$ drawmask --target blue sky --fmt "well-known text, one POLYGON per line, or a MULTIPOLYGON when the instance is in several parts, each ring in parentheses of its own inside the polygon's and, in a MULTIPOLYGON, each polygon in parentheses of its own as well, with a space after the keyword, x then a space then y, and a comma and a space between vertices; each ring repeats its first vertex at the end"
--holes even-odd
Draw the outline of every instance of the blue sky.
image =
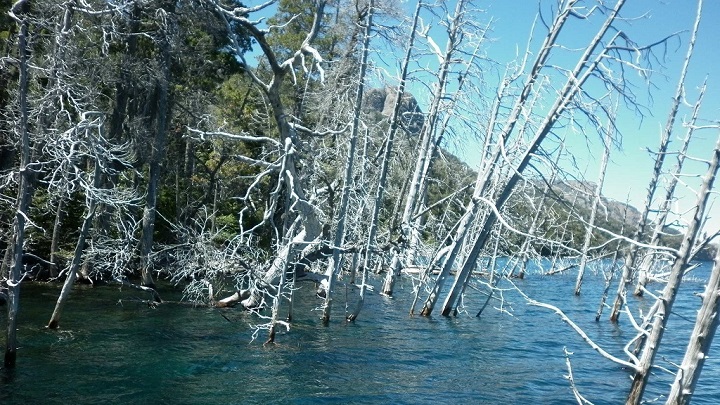
MULTIPOLYGON (((640 103, 645 107, 644 118, 626 111, 620 111, 620 128, 623 134, 621 148, 613 150, 603 191, 606 196, 619 201, 627 201, 639 208, 643 205, 654 159, 646 149, 657 149, 662 129, 666 121, 689 39, 697 8, 697 0, 644 0, 629 1, 621 15, 632 20, 620 24, 620 28, 641 45, 649 44, 674 33, 684 31, 656 50, 658 61, 653 64, 653 71, 648 80, 630 74, 640 103)), ((714 22, 720 21, 720 1, 705 0, 697 43, 686 82, 686 99, 693 104, 697 98, 698 89, 707 74, 708 87, 700 113, 701 125, 719 120, 720 100, 720 53, 716 48, 720 40, 720 26, 714 22)), ((479 1, 475 3, 484 10, 478 17, 492 22, 492 32, 483 47, 488 58, 502 65, 513 62, 526 50, 531 25, 538 11, 538 1, 479 1)), ((568 146, 576 157, 580 171, 591 181, 596 180, 603 148, 598 139, 590 139, 589 145, 578 133, 567 136, 568 146)), ((690 156, 707 160, 718 136, 718 129, 696 131, 690 149, 690 156)), ((679 199, 674 208, 685 213, 695 205, 696 198, 692 191, 699 183, 699 178, 683 177, 681 181, 690 187, 679 186, 679 199)), ((591 25, 587 28, 575 23, 560 41, 573 47, 586 43, 598 25, 591 25)), ((690 116, 691 106, 680 107, 670 147, 671 151, 678 147, 686 131, 681 124, 690 116)), ((466 139, 457 141, 457 151, 472 165, 474 161, 474 144, 466 139)), ((720 200, 708 212, 717 214, 708 222, 707 231, 720 230, 720 200)), ((704 174, 706 166, 696 163, 686 163, 685 174, 704 174)), ((441 49, 445 43, 443 32, 439 29, 429 31, 441 49)), ((674 166, 676 157, 670 156, 664 165, 668 170, 674 166)), ((555 5, 555 1, 541 1, 544 11, 555 5)), ((415 1, 405 1, 408 16, 415 5, 415 1)), ((542 41, 544 31, 536 31, 534 42, 542 41)), ((423 93, 423 86, 415 85, 410 91, 423 93)), ((538 48, 531 45, 530 50, 535 53, 538 48)), ((655 194, 664 196, 664 189, 655 194)), ((424 97, 418 96, 422 106, 424 97)))

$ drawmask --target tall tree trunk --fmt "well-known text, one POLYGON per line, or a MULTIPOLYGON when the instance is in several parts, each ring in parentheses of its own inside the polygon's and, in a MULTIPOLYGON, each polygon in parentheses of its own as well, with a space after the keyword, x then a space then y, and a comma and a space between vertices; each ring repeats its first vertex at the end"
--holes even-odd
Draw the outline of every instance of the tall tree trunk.
POLYGON ((363 41, 363 45, 358 82, 355 98, 353 121, 344 176, 340 207, 338 214, 338 222, 334 240, 333 254, 328 271, 328 283, 323 310, 322 321, 325 324, 329 323, 332 303, 332 298, 336 277, 341 268, 340 249, 344 243, 345 233, 345 219, 347 215, 354 166, 358 130, 361 115, 365 80, 369 50, 369 45, 372 28, 372 19, 374 11, 374 1, 370 0, 368 6, 367 17, 363 41))
MULTIPOLYGON (((458 0, 455 9, 453 16, 448 18, 450 23, 447 29, 448 38, 443 55, 436 55, 441 61, 437 84, 434 91, 429 109, 422 126, 420 137, 420 144, 418 155, 408 191, 401 221, 401 230, 404 241, 408 246, 405 252, 407 256, 405 260, 409 265, 414 262, 419 240, 419 230, 414 227, 413 215, 417 212, 425 196, 421 193, 425 188, 423 183, 427 182, 428 170, 435 151, 434 147, 437 133, 436 123, 440 113, 441 104, 445 100, 451 67, 455 62, 457 52, 458 40, 463 37, 460 33, 462 26, 463 13, 467 4, 467 0, 458 0)), ((391 268, 387 274, 383 286, 383 294, 390 296, 393 291, 395 281, 398 274, 396 270, 391 268)), ((393 262, 399 262, 397 254, 393 262)))
POLYGON ((50 277, 53 278, 57 277, 57 257, 58 245, 60 236, 61 226, 65 213, 64 214, 66 200, 65 193, 62 193, 58 201, 51 240, 51 245, 50 249, 49 262, 56 264, 50 267, 50 277))
MULTIPOLYGON (((399 126, 401 105, 403 101, 409 64, 411 59, 422 2, 418 0, 414 13, 405 56, 402 63, 400 78, 396 92, 385 148, 383 154, 370 222, 364 258, 362 268, 362 275, 358 300, 353 310, 346 318, 350 321, 354 321, 358 316, 363 304, 365 295, 368 269, 372 262, 373 253, 376 248, 376 238, 379 216, 383 203, 384 195, 392 154, 394 139, 399 126)), ((390 272, 395 272, 391 267, 390 272)))
POLYGON ((170 45, 167 38, 163 37, 159 42, 161 76, 157 81, 158 100, 155 136, 152 151, 149 172, 149 177, 142 223, 142 231, 140 255, 141 259, 141 271, 142 285, 155 289, 150 258, 152 250, 157 212, 157 202, 159 191, 159 185, 162 168, 162 162, 166 158, 168 122, 170 111, 169 101, 170 63, 170 45))
POLYGON ((643 341, 641 355, 639 359, 638 370, 633 377, 630 393, 626 404, 640 404, 656 353, 661 343, 683 274, 692 255, 692 250, 700 230, 707 203, 718 169, 718 163, 720 159, 720 135, 718 139, 709 166, 697 195, 697 200, 692 219, 688 227, 677 256, 674 262, 666 285, 661 296, 656 303, 657 308, 653 316, 650 328, 643 341))
MULTIPOLYGON (((450 253, 441 257, 435 256, 429 266, 439 264, 441 269, 429 294, 422 309, 421 314, 427 317, 431 314, 453 266, 460 249, 464 242, 471 225, 474 222, 480 208, 480 198, 485 195, 496 163, 502 155, 501 146, 509 137, 516 125, 526 104, 530 100, 533 89, 540 78, 540 73, 547 61, 561 31, 573 12, 572 8, 578 0, 570 0, 556 16, 526 78, 520 93, 515 99, 513 106, 497 139, 498 145, 486 161, 484 170, 480 170, 475 183, 473 196, 470 202, 466 205, 465 212, 454 232, 451 244, 450 253)), ((490 145, 490 139, 493 135, 496 120, 502 107, 502 98, 508 85, 519 77, 521 70, 520 68, 516 76, 506 78, 502 81, 493 105, 493 111, 486 135, 486 144, 490 145)))
POLYGON ((59 326, 59 322, 63 307, 69 296, 76 278, 81 263, 86 241, 89 235, 97 206, 97 200, 96 195, 102 183, 102 178, 101 163, 96 160, 93 176, 93 182, 92 189, 86 190, 86 197, 88 201, 88 207, 82 224, 72 260, 65 279, 62 289, 47 327, 51 329, 57 329, 59 326))
MULTIPOLYGON (((545 203, 558 171, 552 171, 550 177, 543 188, 540 200, 535 208, 535 214, 534 214, 529 228, 527 232, 529 236, 526 236, 520 249, 520 258, 519 269, 517 277, 520 279, 524 279, 526 272, 527 266, 530 256, 530 250, 532 249, 532 245, 539 223, 540 216, 543 212, 545 208, 545 203)), ((561 154, 558 153, 555 161, 555 165, 558 164, 561 154)))
MULTIPOLYGON (((251 288, 250 297, 242 301, 242 305, 247 308, 257 307, 262 301, 263 288, 259 285, 272 286, 283 278, 288 266, 287 259, 296 257, 299 252, 307 248, 322 235, 320 222, 313 206, 306 196, 302 179, 297 173, 296 160, 298 139, 295 127, 290 123, 291 116, 286 109, 281 96, 281 87, 287 75, 303 55, 311 55, 316 61, 317 67, 322 60, 317 51, 310 45, 318 35, 326 1, 318 0, 314 5, 312 26, 298 49, 290 59, 280 63, 266 37, 266 33, 258 28, 255 23, 246 18, 247 13, 267 7, 269 2, 254 9, 248 8, 243 12, 239 12, 242 8, 226 8, 218 1, 211 2, 216 12, 224 22, 238 60, 242 63, 249 78, 265 95, 285 149, 278 183, 284 183, 293 212, 285 212, 286 217, 296 214, 300 226, 292 226, 284 235, 274 259, 262 278, 262 282, 251 288), (256 41, 264 56, 272 75, 269 83, 265 83, 245 62, 240 40, 230 21, 233 21, 243 27, 256 41)), ((280 189, 272 197, 276 202, 280 189)))
MULTIPOLYGON (((706 88, 706 83, 703 83, 698 99, 694 105, 692 115, 687 128, 686 135, 681 148, 677 156, 677 163, 666 187, 666 191, 664 199, 659 210, 658 216, 655 220, 655 227, 649 244, 656 247, 660 242, 660 238, 664 231, 667 218, 670 212, 673 199, 680 175, 691 139, 695 129, 695 125, 706 88)), ((642 296, 646 285, 649 279, 651 268, 655 261, 655 253, 650 250, 643 260, 638 270, 638 275, 634 295, 638 296, 642 296)))
POLYGON ((608 126, 606 130, 604 141, 604 150, 597 182, 591 205, 590 217, 587 224, 582 251, 581 260, 579 266, 574 293, 576 296, 580 295, 584 274, 588 261, 588 252, 592 238, 597 210, 599 204, 602 196, 602 190, 611 148, 612 140, 612 130, 613 126, 612 122, 608 122, 608 126))
POLYGON ((26 218, 29 213, 31 194, 30 142, 28 130, 29 107, 28 102, 28 51, 27 47, 28 27, 27 13, 29 6, 28 1, 20 0, 13 5, 10 14, 19 26, 18 44, 19 62, 19 112, 20 118, 17 129, 20 140, 20 146, 21 158, 19 170, 19 179, 16 212, 13 227, 14 234, 12 259, 7 281, 8 290, 6 350, 4 356, 4 367, 9 368, 14 368, 16 364, 17 350, 17 320, 19 308, 21 274, 23 265, 22 261, 26 218))
POLYGON ((702 297, 702 304, 696 318, 696 322, 686 351, 665 404, 680 405, 689 404, 706 359, 708 358, 710 348, 718 326, 718 311, 720 307, 720 249, 718 249, 714 262, 714 266, 702 297))
MULTIPOLYGON (((662 168, 679 107, 684 97, 684 84, 690 60, 693 52, 700 20, 702 5, 702 0, 699 0, 695 23, 677 86, 673 101, 664 130, 662 131, 660 145, 657 152, 652 174, 638 227, 632 239, 641 243, 645 235, 649 214, 662 172, 662 168)), ((639 247, 633 243, 626 257, 623 269, 623 273, 610 316, 611 321, 617 322, 621 308, 624 303, 627 285, 632 279, 637 259, 639 247)))

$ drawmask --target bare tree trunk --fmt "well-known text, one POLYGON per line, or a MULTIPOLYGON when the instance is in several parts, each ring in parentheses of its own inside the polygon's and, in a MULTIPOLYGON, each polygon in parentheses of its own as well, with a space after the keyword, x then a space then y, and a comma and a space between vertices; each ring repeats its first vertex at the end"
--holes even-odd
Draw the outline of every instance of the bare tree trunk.
MULTIPOLYGON (((367 278, 367 272, 372 262, 372 257, 373 253, 376 248, 376 238, 379 216, 383 203, 385 188, 391 160, 394 140, 399 125, 400 115, 400 110, 403 101, 409 64, 411 59, 422 2, 418 0, 415 10, 408 40, 408 45, 402 65, 400 77, 394 102, 386 144, 383 153, 378 182, 375 195, 373 209, 370 220, 368 235, 362 269, 363 273, 358 300, 353 310, 347 317, 348 321, 354 321, 358 316, 363 304, 365 294, 367 278)), ((392 268, 388 271, 395 272, 392 268)))
MULTIPOLYGON (((266 33, 255 25, 258 23, 247 19, 247 14, 267 8, 271 3, 266 3, 251 8, 237 7, 226 8, 219 0, 211 2, 219 16, 224 22, 237 58, 242 63, 249 78, 265 95, 280 135, 281 143, 285 147, 282 165, 278 181, 285 184, 293 212, 285 212, 286 216, 296 214, 300 226, 293 226, 286 232, 274 259, 262 278, 262 285, 271 287, 284 277, 288 263, 287 258, 296 257, 297 253, 307 248, 321 236, 321 225, 314 208, 306 196, 302 181, 296 170, 296 146, 298 142, 295 126, 290 122, 291 116, 287 111, 281 97, 281 87, 287 75, 295 68, 295 64, 306 55, 311 55, 319 69, 322 59, 318 52, 311 44, 318 35, 326 1, 315 1, 312 27, 292 57, 283 62, 279 61, 266 37, 266 33), (263 54, 271 72, 271 80, 266 84, 245 62, 243 50, 230 20, 243 27, 256 41, 263 54)), ((262 289, 256 285, 250 292, 250 297, 242 301, 244 308, 253 308, 261 304, 262 289)), ((273 210, 279 195, 279 188, 273 194, 273 210)))
MULTIPOLYGON (((692 56, 700 20, 702 5, 702 0, 699 0, 697 13, 693 30, 677 87, 666 125, 662 133, 660 145, 657 152, 652 177, 648 186, 648 191, 638 227, 632 239, 641 242, 644 237, 648 219, 648 215, 651 210, 652 201, 658 186, 664 160, 679 107, 684 95, 684 84, 689 62, 692 56)), ((625 300, 627 284, 631 281, 639 249, 634 243, 627 254, 623 268, 623 273, 610 316, 611 322, 617 322, 621 308, 625 300)))
MULTIPOLYGON (((467 0, 458 0, 453 15, 448 17, 449 25, 447 29, 448 40, 443 55, 436 55, 441 61, 437 82, 429 109, 421 130, 418 155, 408 191, 401 221, 401 231, 405 242, 409 246, 405 250, 407 263, 412 264, 414 261, 419 240, 419 230, 415 228, 413 218, 414 214, 419 211, 421 202, 424 198, 423 192, 427 178, 430 162, 434 158, 435 144, 437 133, 436 123, 440 113, 441 105, 447 96, 446 92, 451 68, 455 61, 459 43, 462 37, 461 33, 467 0)), ((383 294, 391 296, 397 275, 393 268, 387 273, 383 287, 383 294)), ((394 262, 400 261, 396 254, 394 262)), ((435 52, 439 52, 439 48, 435 52)))
POLYGON ((81 263, 86 241, 89 235, 97 206, 97 198, 95 194, 101 186, 102 178, 101 163, 96 160, 93 177, 93 189, 86 190, 86 197, 89 202, 85 217, 83 221, 71 264, 70 265, 62 289, 47 327, 51 329, 57 329, 59 326, 59 322, 63 307, 69 296, 76 278, 81 263))
MULTIPOLYGON (((57 257, 58 245, 60 234, 61 226, 64 216, 65 203, 66 199, 64 195, 61 195, 57 205, 57 209, 54 222, 51 243, 49 261, 52 263, 57 263, 57 257)), ((57 277, 57 267, 53 265, 50 269, 50 277, 53 278, 57 277)))
MULTIPOLYGON (((675 191, 693 133, 694 133, 695 125, 706 88, 706 83, 703 83, 698 99, 693 108, 693 110, 682 146, 677 156, 677 162, 673 173, 668 181, 665 196, 660 208, 658 216, 655 220, 655 227, 649 244, 656 247, 660 241, 660 237, 663 233, 666 221, 669 214, 674 197, 675 191)), ((646 285, 649 279, 650 270, 655 260, 655 252, 649 251, 642 262, 638 270, 638 275, 634 295, 638 296, 642 296, 646 285)))
MULTIPOLYGON (((475 316, 479 318, 489 304, 493 297, 498 284, 505 275, 504 272, 498 272, 496 269, 500 237, 498 236, 495 240, 495 245, 493 251, 493 255, 491 256, 489 268, 490 272, 490 278, 489 283, 490 289, 488 293, 485 301, 475 316)), ((507 274, 511 274, 514 271, 513 266, 507 274)), ((506 269, 508 265, 509 267, 511 261, 506 262, 506 269)))
MULTIPOLYGON (((610 269, 607 273, 603 292, 599 306, 596 315, 595 321, 599 322, 600 319, 605 306, 609 291, 614 277, 616 272, 618 263, 617 262, 620 252, 622 245, 620 242, 616 242, 617 244, 615 251, 614 251, 610 269)), ((628 208, 627 202, 624 211, 620 233, 622 235, 624 231, 627 218, 628 208)))
MULTIPOLYGON (((535 214, 532 219, 530 226, 527 232, 529 236, 526 236, 520 249, 520 268, 517 277, 520 279, 524 279, 529 259, 529 252, 531 248, 538 225, 540 216, 543 211, 547 197, 555 180, 557 172, 553 171, 547 182, 543 188, 542 194, 540 200, 535 208, 535 214)), ((561 156, 559 152, 555 161, 556 166, 561 156)))
MULTIPOLYGON (((480 199, 486 192, 496 163, 502 155, 502 145, 509 137, 516 125, 525 105, 529 101, 534 87, 540 77, 540 72, 547 61, 561 31, 573 12, 573 7, 578 0, 573 0, 568 2, 562 10, 558 12, 541 46, 537 56, 526 78, 520 93, 515 99, 512 109, 498 137, 499 145, 488 159, 485 165, 485 169, 478 172, 478 176, 475 183, 473 197, 466 207, 465 212, 453 236, 450 253, 442 257, 442 263, 437 262, 438 257, 433 258, 430 266, 440 263, 441 268, 431 292, 425 302, 421 314, 427 317, 431 314, 461 247, 464 243, 470 225, 474 222, 480 208, 480 199)), ((488 126, 486 140, 488 144, 494 130, 495 120, 502 106, 502 99, 506 86, 518 77, 510 77, 502 82, 493 106, 492 120, 488 126)))
POLYGON ((710 348, 718 326, 718 311, 720 307, 720 249, 718 249, 715 259, 714 266, 702 297, 702 304, 696 318, 696 322, 685 354, 667 398, 666 405, 682 405, 689 404, 700 376, 705 361, 708 357, 710 348))
POLYGON ((153 239, 157 212, 157 201, 159 190, 160 175, 162 170, 162 162, 165 157, 166 151, 169 107, 170 57, 170 43, 163 33, 159 44, 161 76, 157 81, 158 100, 155 137, 152 150, 145 207, 143 213, 141 245, 140 252, 142 285, 155 289, 155 285, 153 280, 150 256, 152 252, 153 239))
POLYGON ((697 195, 698 199, 694 211, 693 219, 691 220, 672 268, 662 295, 656 303, 657 309, 653 315, 652 322, 643 342, 641 356, 639 357, 638 370, 633 377, 630 393, 626 404, 637 404, 641 402, 655 356, 662 340, 683 274, 692 255, 692 250, 700 230, 707 203, 718 169, 718 163, 720 159, 720 135, 718 139, 709 166, 697 195))
POLYGON ((20 164, 16 214, 13 228, 14 232, 12 259, 7 281, 8 290, 6 350, 4 356, 4 367, 9 368, 14 368, 16 364, 17 350, 17 321, 19 305, 23 250, 26 218, 29 212, 31 193, 30 143, 28 129, 29 108, 28 103, 28 51, 27 47, 28 27, 27 14, 29 5, 27 1, 21 0, 14 4, 10 11, 10 15, 20 27, 18 36, 19 62, 19 108, 20 120, 17 127, 20 143, 21 160, 20 164))
POLYGON ((328 324, 330 317, 332 302, 332 298, 336 277, 341 268, 341 264, 340 249, 344 243, 345 233, 345 219, 347 215, 349 199, 351 190, 351 184, 353 180, 353 173, 358 130, 362 108, 363 96, 369 49, 369 45, 372 28, 372 19, 374 11, 374 1, 370 0, 368 6, 367 18, 364 35, 362 55, 361 57, 358 84, 356 91, 352 130, 349 142, 348 157, 346 162, 340 208, 338 215, 338 222, 334 242, 332 259, 329 265, 328 272, 328 284, 326 292, 322 318, 323 324, 328 324))
POLYGON ((588 252, 592 238, 597 210, 598 205, 602 196, 602 190, 607 169, 608 162, 611 149, 613 126, 612 122, 608 122, 608 126, 606 130, 604 141, 604 153, 601 161, 601 165, 591 207, 590 217, 587 223, 585 236, 582 250, 582 254, 577 276, 574 293, 576 296, 580 295, 583 278, 588 261, 588 252))

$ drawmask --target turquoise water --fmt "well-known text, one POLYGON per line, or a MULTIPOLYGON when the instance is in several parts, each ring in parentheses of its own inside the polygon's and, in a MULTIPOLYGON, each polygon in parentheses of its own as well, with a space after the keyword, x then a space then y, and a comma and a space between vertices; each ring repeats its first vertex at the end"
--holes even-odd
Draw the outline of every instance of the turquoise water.
MULTIPOLYGON (((506 289, 480 319, 474 317, 483 299, 476 290, 469 291, 465 301, 467 311, 454 318, 408 316, 412 285, 404 278, 392 300, 371 292, 357 322, 348 325, 342 321, 343 303, 335 301, 336 317, 327 328, 322 326, 313 284, 301 282, 292 329, 277 336, 278 344, 263 348, 264 333, 253 343, 251 325, 259 320, 237 309, 213 309, 167 304, 154 309, 136 301, 140 293, 111 286, 75 289, 56 332, 45 329, 60 286, 25 284, 22 289, 19 331, 20 347, 16 371, 0 370, 0 404, 146 404, 417 404, 460 403, 575 404, 569 385, 563 347, 570 351, 575 381, 582 395, 596 404, 622 404, 630 383, 628 372, 595 353, 558 317, 546 309, 529 306, 507 283, 499 286, 506 289)), ((589 274, 581 297, 573 297, 574 274, 549 277, 533 275, 517 283, 529 296, 560 306, 589 336, 611 353, 623 358, 622 347, 635 334, 623 318, 618 327, 605 320, 593 322, 602 287, 602 277, 589 274)), ((683 288, 659 357, 660 364, 673 370, 670 362, 680 362, 699 300, 691 294, 700 291, 710 264, 705 264, 683 288)), ((720 348, 716 344, 704 369, 693 404, 717 404, 720 400, 720 364, 713 356, 720 348)), ((672 377, 658 370, 644 398, 649 400, 667 393, 672 377)), ((165 299, 180 297, 177 291, 164 291, 165 299)), ((648 303, 632 299, 634 309, 648 303)), ((4 308, 0 321, 5 324, 4 308)))

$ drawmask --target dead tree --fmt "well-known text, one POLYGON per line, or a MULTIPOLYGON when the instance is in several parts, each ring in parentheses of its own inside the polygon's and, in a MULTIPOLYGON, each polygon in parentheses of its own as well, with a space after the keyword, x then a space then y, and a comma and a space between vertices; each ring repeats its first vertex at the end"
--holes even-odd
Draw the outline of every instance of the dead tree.
POLYGON ((705 361, 708 357, 710 348, 718 326, 718 310, 720 310, 720 249, 718 249, 712 271, 702 296, 702 304, 698 312, 693 330, 683 359, 676 374, 675 379, 667 398, 666 404, 679 405, 689 404, 700 376, 705 361))
POLYGON ((720 135, 717 142, 700 187, 697 193, 697 199, 692 218, 689 224, 681 245, 671 269, 667 282, 661 295, 655 305, 652 314, 651 321, 646 330, 641 331, 644 338, 640 340, 641 344, 641 353, 638 364, 638 369, 634 374, 627 404, 640 404, 656 354, 661 343, 683 275, 692 256, 692 250, 700 232, 708 201, 717 173, 720 160, 720 135))
POLYGON ((28 28, 30 23, 28 20, 29 2, 25 0, 20 0, 13 5, 10 11, 10 15, 19 27, 18 36, 18 50, 19 58, 18 63, 19 77, 18 96, 19 118, 16 128, 17 135, 20 140, 20 164, 18 176, 18 192, 16 202, 16 211, 13 225, 12 254, 7 281, 7 329, 6 348, 4 356, 4 367, 9 368, 14 368, 16 364, 17 350, 17 320, 19 308, 20 285, 22 280, 22 262, 25 233, 25 226, 29 219, 29 212, 31 196, 31 177, 32 173, 31 160, 31 152, 28 123, 29 114, 28 95, 29 91, 28 84, 29 57, 28 46, 28 28))
MULTIPOLYGON (((404 97, 409 65, 411 61, 420 12, 422 8, 422 2, 418 0, 413 16, 405 56, 403 60, 398 84, 395 95, 388 133, 383 152, 378 181, 375 191, 375 195, 368 233, 362 268, 362 275, 358 300, 353 310, 346 318, 350 321, 354 321, 358 316, 364 301, 367 279, 367 272, 372 260, 373 254, 376 249, 376 238, 380 211, 383 204, 385 191, 393 150, 394 141, 401 119, 400 112, 404 97)), ((391 267, 390 271, 395 271, 391 267)))
MULTIPOLYGON (((476 261, 486 242, 491 231, 498 219, 499 212, 507 201, 525 169, 543 141, 552 130, 555 124, 563 115, 589 78, 593 76, 598 68, 606 59, 621 58, 620 56, 610 56, 619 52, 627 51, 628 46, 637 50, 641 50, 632 44, 617 42, 629 40, 621 31, 614 31, 608 39, 607 35, 626 1, 619 0, 612 9, 608 11, 603 23, 582 53, 575 67, 567 72, 567 80, 558 93, 553 105, 549 109, 535 131, 524 152, 516 159, 511 171, 511 176, 498 195, 494 202, 489 202, 478 195, 473 195, 473 200, 487 206, 491 209, 478 234, 470 244, 471 250, 463 262, 461 270, 457 272, 453 284, 444 301, 442 311, 443 315, 449 315, 457 305, 462 289, 471 273, 476 261)), ((575 2, 567 2, 559 11, 551 27, 549 37, 558 35, 553 30, 559 31, 569 15, 580 18, 585 18, 573 7, 575 2)), ((455 238, 462 242, 464 238, 455 238)), ((482 184, 484 179, 477 179, 482 184)), ((506 138, 503 133, 500 139, 506 138)))
POLYGON ((578 270, 574 293, 576 296, 580 294, 584 274, 588 261, 588 252, 592 238, 595 225, 595 220, 598 207, 601 201, 603 186, 610 154, 613 136, 613 128, 612 121, 609 121, 605 136, 603 139, 604 146, 604 150, 602 158, 596 186, 594 192, 590 210, 590 216, 587 222, 585 236, 581 255, 581 259, 578 270))
MULTIPOLYGON (((483 151, 484 154, 489 154, 482 169, 478 173, 472 198, 465 208, 463 216, 455 230, 447 251, 434 257, 428 267, 439 265, 440 271, 420 313, 426 316, 431 314, 467 235, 468 230, 478 215, 481 207, 479 198, 485 194, 490 184, 490 179, 503 150, 502 146, 508 139, 519 121, 525 106, 531 99, 533 91, 537 83, 542 82, 541 70, 545 65, 563 27, 571 16, 573 7, 577 1, 569 1, 562 10, 557 13, 534 61, 524 81, 523 85, 499 134, 495 136, 495 123, 503 106, 503 99, 510 83, 514 82, 520 78, 527 62, 526 58, 513 75, 507 77, 502 81, 492 108, 491 119, 486 130, 486 143, 490 145, 490 139, 495 139, 499 145, 493 152, 483 151)), ((529 50, 526 55, 530 54, 529 50)))
MULTIPOLYGON (((275 124, 279 133, 279 141, 262 136, 222 134, 218 132, 203 133, 203 135, 223 135, 243 141, 267 143, 278 146, 283 156, 277 164, 256 163, 265 168, 254 184, 258 183, 261 178, 273 174, 277 174, 277 186, 272 193, 266 215, 272 213, 283 199, 281 193, 283 189, 287 191, 288 210, 285 214, 288 219, 294 216, 286 234, 278 239, 279 245, 272 261, 260 279, 251 289, 250 296, 241 302, 245 308, 255 308, 263 302, 263 295, 268 286, 277 286, 287 268, 289 259, 295 257, 319 239, 322 235, 322 229, 316 210, 305 191, 303 178, 298 175, 297 166, 298 124, 292 121, 292 114, 287 110, 281 94, 281 89, 288 76, 295 77, 295 68, 304 67, 305 58, 309 56, 322 79, 324 71, 321 65, 322 57, 312 44, 318 33, 326 1, 317 1, 313 10, 313 21, 310 29, 297 50, 286 61, 281 61, 267 39, 268 31, 258 27, 258 21, 254 21, 249 18, 250 14, 266 9, 277 1, 269 1, 253 7, 226 7, 223 2, 213 0, 207 2, 216 12, 220 20, 226 27, 233 51, 256 88, 260 90, 268 104, 275 124), (256 42, 270 71, 270 79, 265 79, 260 75, 246 62, 240 39, 230 24, 240 25, 256 42)), ((271 218, 265 216, 264 223, 271 218)))
POLYGON ((345 241, 345 219, 348 214, 348 206, 353 178, 353 170, 355 159, 355 153, 364 89, 365 78, 368 60, 369 45, 372 29, 372 19, 374 11, 374 1, 370 0, 368 6, 367 16, 362 47, 358 84, 356 91, 352 126, 345 169, 340 207, 338 214, 338 221, 334 241, 332 258, 328 270, 328 283, 326 291, 322 317, 322 323, 327 324, 330 318, 333 291, 336 277, 341 268, 340 249, 345 241))
MULTIPOLYGON (((432 38, 426 31, 423 35, 430 46, 432 55, 438 59, 439 63, 436 82, 433 88, 430 105, 422 126, 419 136, 418 154, 412 176, 410 180, 400 225, 402 238, 408 246, 403 252, 406 256, 407 263, 411 264, 416 256, 420 237, 420 231, 418 225, 422 216, 415 217, 417 213, 422 211, 422 202, 426 197, 425 193, 429 170, 435 157, 436 145, 442 135, 438 121, 442 113, 449 114, 447 100, 458 95, 452 96, 448 94, 448 87, 454 67, 466 52, 461 48, 465 38, 468 38, 468 26, 473 24, 469 8, 472 3, 468 0, 458 0, 451 15, 448 9, 446 26, 447 40, 445 49, 441 50, 432 38)), ((400 255, 396 254, 388 272, 383 287, 383 294, 392 295, 397 273, 402 266, 400 262, 400 255)), ((468 66, 472 66, 478 50, 477 46, 467 62, 468 66)), ((460 72, 460 86, 461 88, 468 71, 460 72)), ((447 7, 443 2, 442 8, 447 7)))
MULTIPOLYGON (((683 64, 666 125, 662 131, 660 144, 658 149, 655 153, 655 160, 651 179, 648 185, 647 193, 638 227, 632 238, 637 242, 642 242, 645 236, 648 218, 661 175, 663 166, 678 110, 684 96, 685 79, 690 60, 692 56, 699 26, 702 6, 702 0, 699 0, 695 22, 685 59, 683 64)), ((626 256, 621 277, 610 315, 611 322, 617 322, 622 307, 625 299, 627 284, 631 282, 633 277, 639 248, 637 244, 632 244, 626 256)))
MULTIPOLYGON (((674 198, 675 190, 678 184, 680 175, 691 139, 695 129, 699 111, 706 88, 706 83, 703 83, 697 100, 694 106, 683 143, 677 154, 676 164, 666 187, 666 193, 658 211, 658 216, 655 220, 655 225, 649 245, 656 246, 660 243, 660 238, 664 232, 668 215, 669 215, 674 198)), ((643 295, 645 286, 649 280, 651 269, 655 261, 657 253, 651 248, 649 248, 638 269, 638 275, 634 295, 639 296, 643 295)))

